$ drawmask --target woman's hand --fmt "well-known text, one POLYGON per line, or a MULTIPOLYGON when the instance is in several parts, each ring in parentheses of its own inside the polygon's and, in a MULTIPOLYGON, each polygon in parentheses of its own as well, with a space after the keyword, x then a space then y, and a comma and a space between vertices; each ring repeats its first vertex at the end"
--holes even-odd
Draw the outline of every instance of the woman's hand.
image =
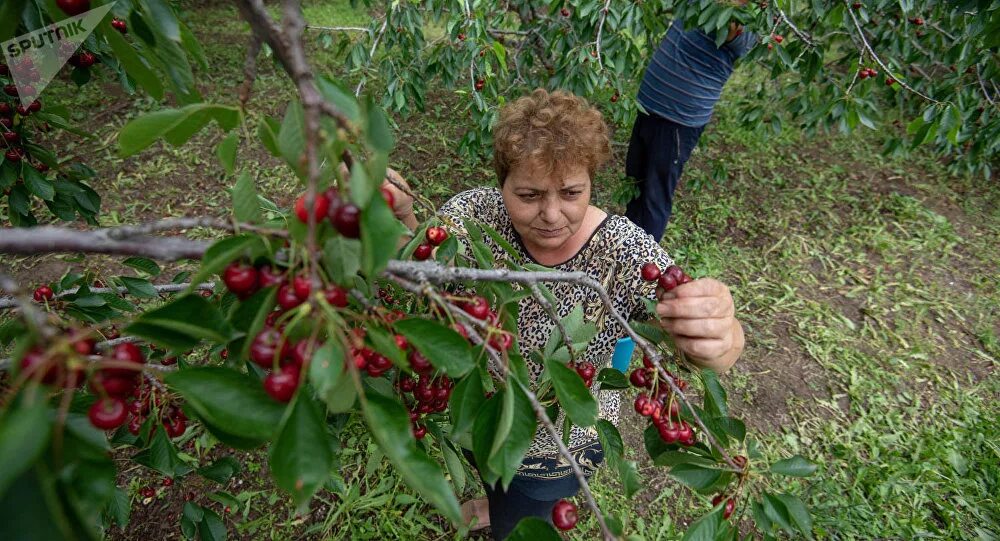
POLYGON ((413 216, 413 208, 414 198, 408 194, 413 192, 407 182, 398 172, 391 168, 387 168, 386 173, 386 177, 380 188, 392 194, 393 205, 392 209, 395 216, 409 226, 412 224, 407 223, 406 218, 413 216))
POLYGON ((742 351, 744 344, 743 328, 735 317, 734 303, 728 287, 715 279, 704 278, 681 285, 670 291, 661 293, 656 309, 662 327, 672 335, 678 348, 686 354, 689 359, 699 366, 710 368, 718 372, 723 372, 733 365, 742 351))

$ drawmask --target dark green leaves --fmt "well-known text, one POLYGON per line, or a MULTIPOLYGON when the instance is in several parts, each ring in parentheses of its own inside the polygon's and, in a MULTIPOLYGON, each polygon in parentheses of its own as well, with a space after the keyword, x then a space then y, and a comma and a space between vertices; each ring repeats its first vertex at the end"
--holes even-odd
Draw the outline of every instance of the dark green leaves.
POLYGON ((14 480, 28 469, 48 443, 51 433, 51 423, 47 404, 42 400, 38 400, 32 405, 15 409, 11 408, 0 421, 0 464, 4 464, 0 471, 0 494, 4 493, 7 488, 14 480))
POLYGON ((552 382, 561 406, 575 425, 582 426, 591 426, 596 422, 598 410, 596 400, 577 372, 565 364, 551 359, 545 359, 545 365, 552 382))
POLYGON ((552 525, 542 519, 535 517, 529 517, 519 521, 514 530, 506 537, 506 541, 561 541, 562 538, 552 525))
POLYGON ((236 107, 197 103, 178 109, 169 109, 157 111, 137 118, 124 126, 118 136, 119 154, 123 157, 130 156, 146 148, 161 137, 175 147, 184 144, 192 136, 213 120, 217 122, 223 130, 228 131, 234 128, 239 118, 239 111, 236 107))
POLYGON ((716 541, 716 536, 722 523, 722 518, 723 510, 720 505, 719 508, 702 517, 691 525, 685 533, 682 541, 716 541))
POLYGON ((717 469, 709 468, 694 464, 684 463, 676 466, 670 470, 670 475, 676 478, 686 485, 696 490, 703 490, 713 485, 719 479, 723 472, 717 469))
POLYGON ((216 460, 211 464, 198 469, 197 472, 201 476, 220 484, 226 484, 235 475, 241 472, 241 467, 238 461, 231 456, 226 456, 216 460))
POLYGON ((439 465, 422 450, 418 448, 411 432, 408 412, 400 403, 376 393, 367 393, 366 399, 362 402, 365 418, 373 436, 381 449, 395 466, 409 486, 418 492, 450 520, 457 525, 461 520, 461 514, 457 500, 439 465))
POLYGON ((395 323, 395 330, 406 337, 408 341, 436 367, 442 369, 449 377, 458 378, 468 373, 475 365, 469 345, 464 338, 452 329, 434 321, 417 318, 409 318, 395 323))
POLYGON ((166 376, 166 383, 182 394, 191 408, 205 421, 215 428, 257 444, 263 443, 272 436, 281 419, 284 405, 274 401, 267 395, 258 381, 229 369, 218 367, 205 367, 177 371, 166 376))
POLYGON ((144 338, 151 342, 169 349, 180 350, 190 349, 203 340, 218 344, 226 343, 233 338, 233 329, 216 307, 197 294, 187 294, 159 308, 149 311, 142 315, 126 328, 127 333, 144 338))
POLYGON ((508 485, 521 462, 535 434, 537 426, 537 419, 527 397, 516 382, 508 380, 508 389, 498 392, 486 402, 477 416, 473 429, 473 450, 481 473, 487 483, 493 483, 498 480, 502 480, 504 486, 508 485))
POLYGON ((813 474, 817 468, 817 465, 799 455, 779 461, 771 465, 770 470, 774 473, 782 475, 797 477, 807 477, 813 474))
POLYGON ((317 404, 307 393, 299 393, 289 413, 282 424, 277 437, 270 449, 269 464, 278 486, 292 494, 293 500, 297 508, 302 509, 328 477, 333 458, 324 416, 317 404))
POLYGON ((353 406, 356 398, 356 390, 351 379, 350 373, 346 370, 344 360, 344 348, 336 339, 326 341, 314 354, 309 369, 309 379, 316 392, 326 403, 329 410, 335 413, 346 411, 353 406))
POLYGON ((172 477, 186 473, 190 469, 181 462, 173 445, 163 429, 159 429, 155 427, 149 447, 136 455, 133 459, 137 462, 159 472, 168 477, 172 477))
POLYGON ((449 403, 452 426, 452 436, 457 437, 471 430, 476 417, 486 400, 481 378, 479 372, 474 372, 457 383, 454 388, 449 403))
POLYGON ((404 226, 397 220, 382 197, 372 197, 361 215, 362 269, 366 276, 373 277, 379 273, 396 252, 399 240, 406 230, 404 226))
POLYGON ((700 374, 705 389, 704 406, 706 412, 713 416, 722 417, 728 417, 727 398, 726 393, 719 381, 717 374, 712 369, 703 369, 700 374))
POLYGON ((263 221, 260 209, 260 204, 254 183, 249 173, 243 172, 239 177, 232 190, 233 205, 234 215, 237 221, 247 223, 260 223, 263 221))

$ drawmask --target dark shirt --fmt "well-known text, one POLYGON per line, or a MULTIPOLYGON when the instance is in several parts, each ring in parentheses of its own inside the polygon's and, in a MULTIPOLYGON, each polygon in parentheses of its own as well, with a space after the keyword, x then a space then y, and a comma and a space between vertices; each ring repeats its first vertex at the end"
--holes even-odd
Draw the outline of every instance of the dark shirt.
POLYGON ((709 122, 713 108, 733 70, 734 62, 752 49, 757 40, 753 34, 746 31, 721 47, 717 47, 713 39, 700 30, 684 31, 681 21, 675 20, 652 57, 644 75, 638 94, 638 102, 650 115, 656 115, 685 126, 694 127, 703 126, 709 122))

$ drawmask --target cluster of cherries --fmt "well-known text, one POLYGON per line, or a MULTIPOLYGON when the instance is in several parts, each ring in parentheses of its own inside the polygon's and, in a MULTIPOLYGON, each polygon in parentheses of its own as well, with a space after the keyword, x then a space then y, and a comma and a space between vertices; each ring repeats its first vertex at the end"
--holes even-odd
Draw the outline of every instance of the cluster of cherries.
MULTIPOLYGON (((327 218, 332 226, 344 237, 355 239, 360 237, 360 208, 355 204, 344 201, 336 188, 330 188, 324 192, 315 194, 314 198, 313 215, 317 223, 327 218)), ((299 221, 303 223, 308 223, 309 213, 305 193, 295 201, 294 211, 299 221)), ((383 187, 381 191, 383 197, 391 209, 394 204, 394 197, 390 191, 383 187)))
MULTIPOLYGON (((36 99, 26 106, 16 101, 20 93, 16 85, 11 82, 3 85, 3 94, 15 100, 0 99, 0 131, 5 149, 4 156, 9 162, 18 162, 27 157, 29 152, 23 147, 22 134, 15 130, 15 119, 20 117, 22 125, 25 118, 42 109, 42 103, 36 99)), ((36 68, 28 66, 22 69, 23 77, 26 81, 35 82, 40 78, 36 68)), ((5 64, 0 64, 0 77, 10 77, 10 67, 5 64)), ((32 164, 37 169, 42 172, 49 170, 45 164, 32 164)), ((35 91, 26 83, 25 93, 31 93, 35 91)), ((24 62, 30 62, 27 58, 24 62)))
MULTIPOLYGON (((481 296, 475 296, 469 300, 456 302, 456 305, 475 319, 487 321, 491 328, 495 328, 499 327, 499 318, 498 313, 492 310, 487 299, 481 296)), ((502 330, 491 331, 488 340, 489 346, 498 352, 508 351, 513 345, 513 334, 502 330)), ((463 325, 457 325, 453 328, 465 338, 469 339, 468 332, 463 325)))
MULTIPOLYGON (((276 301, 282 311, 290 310, 300 305, 308 299, 313 290, 313 284, 310 278, 303 274, 289 278, 285 272, 277 271, 269 265, 254 266, 241 262, 233 262, 222 272, 222 279, 228 289, 242 300, 267 287, 278 287, 276 301)), ((332 284, 324 288, 323 293, 326 300, 333 306, 340 308, 346 307, 348 303, 348 291, 340 286, 332 284)))
POLYGON ((426 241, 417 246, 413 253, 413 258, 417 260, 425 260, 431 257, 434 247, 441 245, 448 237, 448 233, 443 227, 437 226, 432 226, 427 229, 425 235, 426 241))
MULTIPOLYGON (((161 423, 170 439, 183 435, 186 429, 187 418, 182 409, 168 397, 165 393, 150 385, 136 387, 132 394, 133 399, 127 405, 128 416, 127 425, 128 431, 134 435, 139 435, 142 426, 150 415, 162 414, 161 423)), ((163 364, 170 364, 165 359, 163 364)))
POLYGON ((658 266, 653 262, 646 262, 640 268, 641 277, 644 281, 651 282, 656 282, 659 287, 666 291, 670 291, 678 286, 692 281, 692 278, 676 265, 672 265, 661 272, 658 266))
MULTIPOLYGON (((685 446, 694 445, 697 441, 693 428, 686 421, 680 420, 680 407, 666 381, 660 377, 653 364, 649 360, 647 356, 643 360, 644 367, 633 370, 629 378, 633 386, 642 389, 650 389, 649 393, 643 392, 638 395, 634 402, 634 410, 642 416, 650 418, 657 429, 662 440, 666 443, 671 444, 678 443, 685 446)), ((667 373, 677 387, 683 391, 687 386, 687 382, 667 373)))
POLYGON ((866 67, 859 70, 858 75, 859 79, 873 78, 877 76, 878 72, 872 68, 866 67))
POLYGON ((299 386, 302 372, 311 358, 311 354, 318 346, 310 341, 304 340, 291 344, 283 335, 281 330, 270 325, 266 325, 254 338, 251 344, 249 354, 250 360, 264 369, 274 369, 266 375, 262 386, 269 396, 280 402, 288 402, 294 395, 299 386), (274 368, 276 361, 278 366, 274 368))
POLYGON ((571 365, 584 381, 586 387, 589 388, 593 385, 593 380, 596 374, 596 367, 588 361, 582 361, 584 362, 571 363, 571 365))

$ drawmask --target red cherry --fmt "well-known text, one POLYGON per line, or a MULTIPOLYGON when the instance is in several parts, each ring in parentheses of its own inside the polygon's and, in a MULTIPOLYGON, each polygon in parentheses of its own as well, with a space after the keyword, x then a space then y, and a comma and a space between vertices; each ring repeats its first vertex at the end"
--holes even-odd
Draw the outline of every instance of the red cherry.
POLYGON ((645 404, 649 403, 649 398, 646 394, 642 393, 637 396, 634 402, 634 410, 641 415, 645 409, 645 404))
POLYGON ((151 498, 155 497, 156 493, 155 489, 151 487, 145 487, 139 491, 143 498, 151 498))
POLYGON ((422 243, 414 250, 413 255, 413 259, 420 261, 426 260, 431 257, 433 250, 433 246, 427 243, 422 243))
POLYGON ((290 365, 281 368, 269 374, 265 378, 263 383, 265 391, 275 400, 281 402, 287 402, 291 399, 299 385, 300 370, 294 365, 290 365))
POLYGON ((277 304, 285 311, 290 310, 302 304, 303 300, 297 295, 292 284, 284 284, 279 287, 277 295, 277 304))
POLYGON ((259 281, 259 272, 252 266, 237 262, 233 262, 228 265, 223 273, 222 278, 228 289, 241 299, 248 297, 258 289, 259 281))
POLYGON ((52 288, 46 285, 37 287, 33 294, 33 299, 37 302, 42 302, 45 300, 51 300, 55 297, 52 288))
POLYGON ((394 208, 395 199, 392 191, 388 188, 383 186, 380 189, 381 194, 387 205, 390 209, 394 208))
POLYGON ((780 44, 783 40, 783 36, 779 35, 773 35, 772 37, 775 42, 780 44))
POLYGON ((733 456, 733 461, 735 465, 741 469, 745 468, 747 464, 747 458, 741 455, 733 456))
POLYGON ((285 282, 285 274, 280 272, 275 272, 270 265, 263 265, 258 270, 258 276, 257 281, 259 286, 263 288, 280 285, 285 282))
POLYGON ((655 281, 660 277, 661 273, 659 267, 653 262, 647 262, 642 265, 640 269, 640 273, 643 280, 649 282, 655 281))
MULTIPOLYGON (((140 365, 145 364, 145 358, 138 346, 133 343, 125 342, 115 346, 112 356, 112 360, 132 363, 140 365)), ((108 377, 135 378, 138 376, 138 371, 120 367, 109 367, 102 370, 108 377)))
POLYGON ((5 158, 9 161, 13 162, 17 162, 21 160, 23 156, 19 149, 10 149, 5 154, 5 158))
POLYGON ((279 360, 285 358, 290 353, 288 343, 281 334, 281 332, 273 328, 265 328, 258 333, 251 344, 249 355, 252 361, 262 367, 267 368, 272 368, 276 355, 279 360))
POLYGON ((561 9, 560 12, 563 17, 568 17, 571 15, 569 9, 565 8, 565 7, 561 9))
POLYGON ((127 427, 128 431, 132 434, 137 436, 140 433, 143 422, 144 424, 144 420, 142 417, 134 416, 129 419, 127 427))
POLYGON ((430 373, 433 368, 431 364, 420 352, 413 350, 410 354, 408 359, 412 370, 416 373, 421 374, 425 374, 430 373))
POLYGON ((6 84, 3 89, 6 94, 12 97, 17 97, 19 93, 16 85, 12 84, 6 84))
POLYGON ((92 390, 96 393, 102 392, 113 397, 122 397, 130 395, 135 390, 137 383, 137 378, 133 376, 125 377, 106 374, 107 369, 96 371, 91 377, 89 383, 92 390))
POLYGON ((174 484, 174 480, 171 478, 167 477, 162 480, 162 485, 166 487, 170 487, 174 484))
POLYGON ((616 92, 610 99, 610 100, 612 103, 616 103, 619 99, 619 94, 616 92))
POLYGON ((96 346, 96 340, 92 338, 82 338, 72 343, 75 352, 82 356, 90 355, 93 353, 96 346))
POLYGON ((90 0, 56 0, 56 5, 65 13, 70 16, 74 16, 79 15, 89 10, 90 10, 90 0))
POLYGON ((295 344, 295 345, 291 350, 290 356, 293 363, 300 368, 301 368, 308 364, 311 359, 314 352, 318 349, 316 344, 308 340, 301 340, 295 344))
POLYGON ((294 278, 292 283, 295 294, 299 299, 303 301, 307 300, 312 289, 310 277, 302 275, 294 278))
POLYGON ((20 135, 16 132, 12 131, 3 131, 3 137, 6 142, 10 144, 16 143, 20 139, 20 135))
MULTIPOLYGON (((327 216, 330 201, 325 194, 315 194, 314 209, 314 215, 317 223, 327 216)), ((302 194, 296 201, 295 206, 295 213, 301 223, 308 223, 308 212, 306 202, 306 195, 302 194)))
POLYGON ((681 421, 680 426, 678 430, 678 439, 682 441, 691 439, 693 436, 693 431, 689 425, 685 421, 681 421))
POLYGON ((485 82, 483 79, 479 79, 475 81, 474 86, 474 87, 476 91, 480 91, 484 88, 485 84, 485 82))
POLYGON ((92 425, 101 430, 110 430, 122 425, 126 420, 128 414, 124 401, 119 398, 112 397, 100 399, 93 404, 87 414, 92 425))
POLYGON ((348 306, 348 291, 341 287, 336 285, 331 285, 325 289, 324 294, 326 301, 331 305, 335 307, 342 308, 348 306))
POLYGON ((39 377, 38 371, 42 365, 48 363, 48 366, 42 374, 40 380, 44 384, 51 385, 57 382, 60 375, 59 363, 54 359, 50 360, 46 358, 45 352, 36 347, 28 351, 22 358, 20 364, 20 368, 22 372, 31 371, 33 377, 39 377))
POLYGON ((460 33, 456 36, 459 41, 463 41, 467 38, 466 37, 464 33, 460 33))
POLYGON ((411 393, 415 390, 417 381, 408 375, 404 374, 399 378, 399 387, 401 391, 406 392, 411 392, 411 393))
POLYGON ((182 436, 186 430, 186 418, 182 416, 175 416, 164 420, 163 421, 163 426, 169 438, 174 438, 182 436))
POLYGON ((650 383, 650 375, 648 369, 641 368, 637 368, 632 371, 629 378, 632 385, 639 388, 649 387, 650 383))
POLYGON ((668 444, 673 444, 678 442, 679 438, 679 425, 669 421, 668 423, 661 425, 658 430, 661 440, 668 444))
MULTIPOLYGON (((726 501, 723 512, 723 516, 724 520, 729 518, 732 514, 735 508, 735 502, 732 498, 728 498, 726 501)), ((712 499, 712 503, 713 507, 719 505, 723 500, 723 495, 719 494, 712 499)))
POLYGON ((125 21, 117 17, 115 17, 111 22, 112 27, 118 31, 123 34, 127 34, 127 25, 125 21))
POLYGON ((413 436, 418 440, 422 439, 426 436, 427 430, 425 426, 419 425, 414 425, 412 428, 413 436))
POLYGON ((505 332, 500 332, 502 333, 496 334, 489 339, 489 345, 494 349, 500 351, 507 351, 513 346, 513 337, 511 333, 505 332))
POLYGON ((397 334, 393 337, 398 348, 405 351, 405 350, 409 349, 409 344, 407 339, 403 335, 397 334))
POLYGON ((348 203, 339 206, 333 218, 333 224, 340 234, 348 238, 358 238, 360 235, 360 209, 352 203, 348 203))
POLYGON ((443 227, 437 226, 426 229, 425 236, 427 240, 431 245, 438 246, 442 244, 448 237, 447 231, 443 227))
POLYGON ((595 376, 596 372, 596 368, 592 363, 588 362, 583 362, 576 367, 577 373, 584 379, 591 379, 595 376))
POLYGON ((552 511, 553 524, 561 530, 565 531, 574 528, 578 520, 577 508, 575 504, 564 499, 560 499, 555 505, 552 511))
POLYGON ((857 10, 858 10, 862 7, 862 3, 860 2, 856 2, 852 3, 852 9, 857 10))
POLYGON ((886 78, 885 83, 888 86, 892 86, 896 81, 892 78, 886 78))
POLYGON ((476 296, 471 301, 462 304, 461 308, 474 318, 481 320, 487 318, 490 312, 490 307, 488 302, 483 296, 476 296))

